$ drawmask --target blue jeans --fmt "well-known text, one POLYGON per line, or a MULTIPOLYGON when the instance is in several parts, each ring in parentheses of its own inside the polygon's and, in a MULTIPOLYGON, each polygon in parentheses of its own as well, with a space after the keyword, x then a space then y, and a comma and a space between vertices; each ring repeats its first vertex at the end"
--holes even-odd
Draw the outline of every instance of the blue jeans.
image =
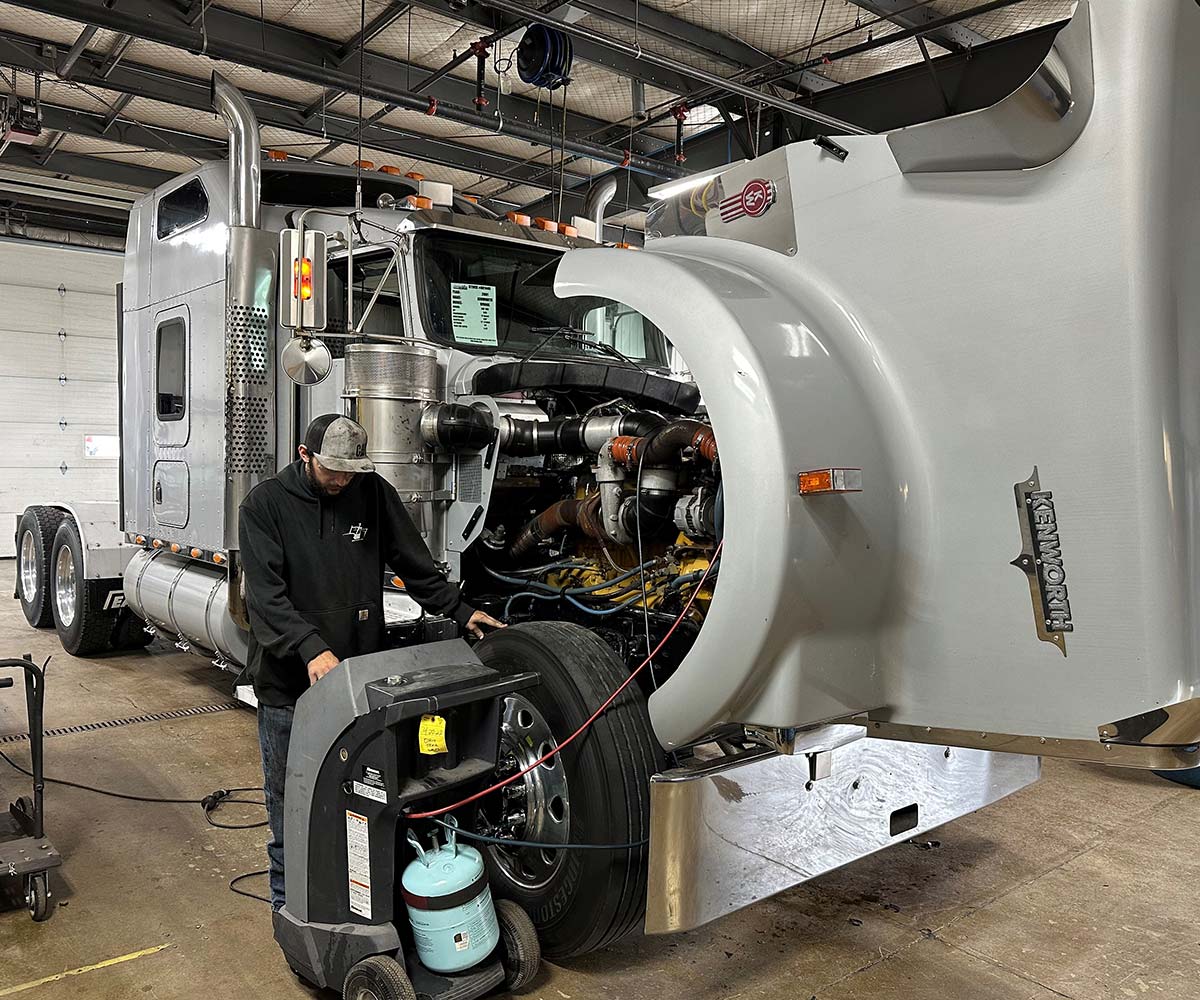
POLYGON ((277 707, 259 704, 258 709, 258 729, 264 779, 264 792, 271 838, 267 845, 270 893, 273 910, 279 910, 285 903, 284 857, 284 797, 287 759, 294 714, 293 706, 277 707))

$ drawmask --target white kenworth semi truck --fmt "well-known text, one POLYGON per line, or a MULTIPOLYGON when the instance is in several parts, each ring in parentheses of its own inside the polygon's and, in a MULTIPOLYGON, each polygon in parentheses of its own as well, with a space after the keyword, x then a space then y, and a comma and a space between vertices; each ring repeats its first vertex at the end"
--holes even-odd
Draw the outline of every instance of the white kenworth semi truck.
MULTIPOLYGON (((513 623, 474 648, 501 672, 538 671, 542 683, 506 700, 500 773, 523 769, 575 730, 656 646, 653 662, 579 741, 461 819, 500 838, 544 844, 643 844, 614 852, 489 847, 494 887, 528 907, 552 956, 600 948, 631 930, 683 931, 985 805, 1036 780, 1042 754, 1136 767, 1194 767, 1200 742, 1197 492, 1200 418, 1200 200, 1197 193, 1200 9, 1193 0, 1081 2, 1037 71, 998 106, 890 133, 791 145, 729 168, 658 204, 643 252, 618 249, 497 217, 444 188, 369 172, 356 207, 354 172, 262 161, 254 116, 234 88, 215 80, 214 101, 230 126, 230 163, 205 165, 141 199, 131 214, 121 307, 121 499, 118 505, 51 503, 26 510, 17 529, 17 593, 33 626, 55 626, 71 653, 141 644, 153 633, 235 670, 245 660, 247 620, 237 541, 238 505, 252 486, 292 459, 305 421, 320 412, 348 412, 368 428, 372 458, 405 499, 438 563, 471 603, 513 623), (691 376, 672 374, 673 349, 691 376)), ((394 644, 452 636, 453 624, 421 615, 396 578, 386 580, 385 612, 394 644)))

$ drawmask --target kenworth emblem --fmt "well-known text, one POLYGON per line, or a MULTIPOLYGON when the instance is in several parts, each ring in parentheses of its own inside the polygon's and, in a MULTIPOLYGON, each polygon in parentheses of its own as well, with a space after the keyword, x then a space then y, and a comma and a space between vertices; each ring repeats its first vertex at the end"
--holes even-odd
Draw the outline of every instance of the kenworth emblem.
POLYGON ((1061 544, 1052 492, 1041 488, 1036 465, 1030 477, 1014 486, 1023 546, 1021 555, 1011 563, 1026 573, 1029 583, 1038 638, 1053 643, 1066 655, 1065 633, 1074 631, 1061 544))
POLYGON ((753 179, 746 184, 741 191, 722 199, 719 205, 720 220, 725 224, 745 216, 756 218, 763 215, 776 200, 776 188, 773 181, 764 179, 753 179))

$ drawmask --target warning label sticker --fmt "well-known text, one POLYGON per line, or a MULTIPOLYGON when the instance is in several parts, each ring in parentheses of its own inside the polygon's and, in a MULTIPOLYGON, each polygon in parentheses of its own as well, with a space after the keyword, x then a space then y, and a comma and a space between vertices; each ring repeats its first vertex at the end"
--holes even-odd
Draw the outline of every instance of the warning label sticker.
POLYGON ((371 899, 371 880, 368 818, 348 810, 346 810, 346 833, 349 894, 350 911, 367 919, 372 918, 371 899))
POLYGON ((451 282, 451 319, 454 339, 459 343, 497 346, 496 320, 496 288, 489 285, 451 282))
POLYGON ((363 783, 358 781, 353 781, 353 790, 356 795, 382 803, 386 803, 387 799, 386 791, 363 783))

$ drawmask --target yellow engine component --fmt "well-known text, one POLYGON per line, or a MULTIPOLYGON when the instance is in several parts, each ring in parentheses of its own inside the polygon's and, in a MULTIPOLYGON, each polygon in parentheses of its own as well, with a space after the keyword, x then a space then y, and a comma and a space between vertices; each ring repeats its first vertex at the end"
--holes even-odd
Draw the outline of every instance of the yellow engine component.
MULTIPOLYGON (((574 560, 584 565, 548 574, 545 583, 557 588, 601 588, 589 593, 588 598, 613 600, 641 608, 640 583, 638 576, 618 579, 637 564, 637 552, 632 546, 604 549, 597 545, 581 545, 574 560), (607 587, 601 586, 610 581, 618 581, 607 587)), ((681 533, 672 549, 673 559, 646 571, 647 606, 654 609, 672 592, 669 584, 678 577, 704 573, 709 564, 710 549, 696 544, 681 533)), ((693 602, 693 607, 706 610, 712 596, 712 587, 707 583, 693 602)), ((659 545, 656 552, 644 552, 647 559, 665 555, 665 550, 659 545)), ((686 584, 676 593, 681 593, 685 601, 690 594, 690 586, 686 584)))

